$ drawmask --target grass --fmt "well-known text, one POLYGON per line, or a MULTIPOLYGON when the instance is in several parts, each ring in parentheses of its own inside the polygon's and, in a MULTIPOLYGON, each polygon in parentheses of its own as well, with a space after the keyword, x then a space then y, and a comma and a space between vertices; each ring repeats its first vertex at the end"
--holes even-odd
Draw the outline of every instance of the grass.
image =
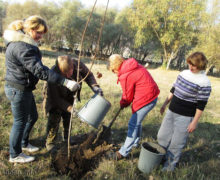
MULTIPOLYGON (((156 168, 149 174, 144 174, 139 171, 137 166, 140 149, 135 149, 131 152, 131 156, 128 160, 115 161, 104 157, 93 171, 89 172, 83 179, 120 179, 124 180, 137 179, 162 179, 166 180, 175 179, 187 180, 191 179, 208 180, 216 180, 220 178, 220 98, 220 78, 209 77, 212 84, 212 93, 206 108, 200 121, 197 129, 194 133, 190 134, 190 138, 184 151, 178 169, 173 173, 165 173, 161 172, 161 167, 156 168)), ((10 130, 13 122, 11 113, 10 104, 4 94, 4 77, 5 73, 4 54, 0 54, 0 135, 1 139, 0 144, 0 173, 1 179, 72 179, 66 175, 58 175, 51 164, 51 154, 47 152, 44 146, 45 142, 45 136, 47 119, 43 117, 42 104, 42 93, 43 81, 39 81, 37 88, 34 92, 38 109, 39 118, 31 133, 31 143, 40 147, 42 149, 35 154, 37 160, 29 164, 17 165, 10 164, 8 161, 9 141, 10 130)), ((148 141, 156 141, 156 136, 163 118, 159 113, 159 109, 168 94, 171 87, 179 72, 177 71, 168 71, 158 68, 149 70, 155 80, 158 84, 161 92, 156 106, 143 121, 143 142, 148 141)), ((97 80, 104 92, 105 98, 110 101, 112 105, 103 122, 104 124, 108 124, 114 116, 119 107, 119 102, 121 94, 121 89, 119 84, 117 84, 117 77, 112 73, 106 70, 106 66, 105 62, 97 61, 91 70, 95 76, 98 71, 102 73, 103 77, 97 80)), ((127 124, 131 114, 131 108, 126 108, 121 112, 112 128, 113 136, 113 140, 118 144, 122 144, 125 140, 127 129, 127 124)), ((95 129, 82 122, 78 119, 74 119, 72 135, 89 132, 95 129)), ((81 102, 77 102, 77 110, 88 101, 93 94, 89 87, 84 82, 81 97, 81 102)), ((47 52, 45 49, 44 54, 43 63, 50 67, 55 63, 55 56, 60 53, 47 52)), ((90 68, 90 61, 82 59, 90 68)), ((59 133, 59 139, 61 139, 62 129, 62 124, 59 133)))

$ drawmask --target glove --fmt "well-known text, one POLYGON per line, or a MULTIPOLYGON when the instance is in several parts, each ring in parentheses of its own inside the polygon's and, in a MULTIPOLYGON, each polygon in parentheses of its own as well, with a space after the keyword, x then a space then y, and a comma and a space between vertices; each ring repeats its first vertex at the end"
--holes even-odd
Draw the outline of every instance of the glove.
POLYGON ((130 105, 126 100, 122 99, 120 101, 120 108, 123 109, 128 106, 130 105))
POLYGON ((103 96, 103 92, 101 88, 98 86, 93 86, 93 89, 94 93, 98 94, 102 96, 103 96))
POLYGON ((64 84, 65 88, 66 87, 71 91, 77 91, 80 87, 79 83, 76 82, 76 81, 65 79, 64 84))

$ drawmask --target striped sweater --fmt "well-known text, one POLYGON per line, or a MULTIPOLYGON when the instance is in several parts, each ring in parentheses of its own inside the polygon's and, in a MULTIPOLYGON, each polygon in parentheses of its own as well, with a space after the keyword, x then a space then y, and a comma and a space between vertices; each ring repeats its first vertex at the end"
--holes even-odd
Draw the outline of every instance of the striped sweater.
POLYGON ((178 75, 177 79, 172 88, 171 91, 174 95, 171 101, 169 108, 172 112, 185 116, 193 117, 195 115, 196 109, 199 109, 203 111, 206 105, 211 92, 211 84, 204 71, 200 71, 199 73, 193 73, 189 70, 184 70, 178 75))

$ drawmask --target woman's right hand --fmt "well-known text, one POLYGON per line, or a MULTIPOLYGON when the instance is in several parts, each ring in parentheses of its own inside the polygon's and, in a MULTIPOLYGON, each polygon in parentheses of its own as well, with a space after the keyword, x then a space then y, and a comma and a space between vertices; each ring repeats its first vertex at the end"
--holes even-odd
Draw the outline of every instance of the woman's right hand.
POLYGON ((170 92, 168 96, 160 109, 160 112, 162 116, 165 111, 166 107, 170 102, 173 97, 173 93, 170 92))
POLYGON ((164 105, 160 108, 160 112, 162 116, 165 111, 166 107, 165 105, 164 105))

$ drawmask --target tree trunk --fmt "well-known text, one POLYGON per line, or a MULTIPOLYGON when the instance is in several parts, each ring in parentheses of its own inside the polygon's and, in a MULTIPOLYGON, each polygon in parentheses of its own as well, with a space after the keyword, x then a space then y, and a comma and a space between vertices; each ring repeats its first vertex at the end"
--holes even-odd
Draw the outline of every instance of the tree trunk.
POLYGON ((174 53, 172 52, 169 58, 167 63, 166 70, 168 70, 170 66, 172 60, 174 56, 174 53))
POLYGON ((205 74, 207 75, 212 68, 214 68, 214 65, 212 63, 210 66, 206 68, 205 74))
POLYGON ((147 49, 144 53, 144 55, 142 59, 141 58, 141 62, 144 62, 144 60, 149 53, 148 54, 148 50, 147 49))
POLYGON ((175 59, 178 51, 177 49, 176 52, 174 52, 172 51, 167 64, 166 70, 168 70, 173 59, 175 59))
MULTIPOLYGON (((167 64, 166 69, 167 71, 169 69, 171 61, 172 61, 172 57, 170 55, 170 57, 167 64)), ((171 55, 172 55, 172 54, 171 53, 171 55)))
POLYGON ((164 55, 162 66, 163 68, 167 67, 167 64, 168 60, 166 47, 165 46, 163 47, 164 55))

